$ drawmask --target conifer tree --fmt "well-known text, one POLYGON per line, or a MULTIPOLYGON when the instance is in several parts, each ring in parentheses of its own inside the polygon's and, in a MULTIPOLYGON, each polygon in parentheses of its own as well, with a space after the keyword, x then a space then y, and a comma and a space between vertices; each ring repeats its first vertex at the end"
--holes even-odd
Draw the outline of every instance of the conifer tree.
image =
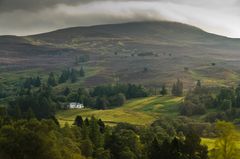
POLYGON ((177 96, 182 96, 183 94, 183 83, 178 79, 176 83, 173 84, 172 91, 172 95, 177 96))
POLYGON ((160 93, 162 96, 168 95, 167 94, 167 90, 165 84, 163 85, 162 86, 160 93))
POLYGON ((78 115, 75 119, 74 125, 78 126, 79 127, 83 127, 83 121, 82 116, 80 116, 78 115))
POLYGON ((85 76, 85 72, 83 68, 82 66, 79 72, 80 77, 84 77, 85 76))
POLYGON ((94 146, 97 148, 101 147, 103 145, 102 138, 100 130, 100 128, 97 121, 94 116, 92 116, 90 121, 89 130, 89 136, 94 146))
POLYGON ((57 84, 54 73, 52 71, 49 75, 48 81, 48 85, 53 87, 57 85, 57 84))
POLYGON ((40 87, 41 85, 41 80, 39 76, 37 76, 36 80, 35 78, 34 86, 36 87, 40 87))
POLYGON ((77 72, 74 68, 73 70, 72 68, 70 78, 72 83, 75 83, 77 80, 77 72))

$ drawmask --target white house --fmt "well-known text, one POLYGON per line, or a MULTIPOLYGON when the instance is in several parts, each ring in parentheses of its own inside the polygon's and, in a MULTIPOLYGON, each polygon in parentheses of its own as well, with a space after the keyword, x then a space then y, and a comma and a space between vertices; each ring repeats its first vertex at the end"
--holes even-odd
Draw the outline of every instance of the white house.
POLYGON ((83 109, 84 107, 84 105, 80 103, 77 103, 73 102, 69 104, 68 107, 70 109, 83 109))

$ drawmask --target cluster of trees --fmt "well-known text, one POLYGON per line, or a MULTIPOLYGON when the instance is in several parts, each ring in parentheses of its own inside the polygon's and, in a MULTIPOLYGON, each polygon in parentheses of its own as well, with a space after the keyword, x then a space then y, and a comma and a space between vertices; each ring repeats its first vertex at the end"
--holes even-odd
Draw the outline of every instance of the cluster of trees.
POLYGON ((80 63, 84 63, 89 61, 90 57, 89 59, 89 55, 83 55, 81 56, 77 56, 75 59, 75 63, 76 65, 80 63))
POLYGON ((72 135, 75 131, 78 132, 78 130, 73 128, 70 132, 68 127, 61 128, 57 125, 51 120, 43 120, 39 121, 35 119, 25 120, 20 120, 14 121, 8 118, 2 118, 1 116, 0 122, 1 120, 0 127, 0 158, 5 159, 66 159, 86 159, 81 153, 79 145, 80 144, 77 140, 77 136, 72 135))
POLYGON ((183 84, 181 80, 180 82, 179 78, 176 83, 173 84, 172 89, 172 95, 177 96, 182 96, 183 94, 183 84))
POLYGON ((9 115, 16 119, 26 118, 30 118, 34 116, 38 118, 38 119, 47 118, 51 118, 54 116, 59 104, 58 103, 52 94, 51 87, 47 86, 48 85, 43 85, 38 89, 34 91, 35 90, 28 89, 26 90, 22 89, 22 90, 17 97, 13 100, 9 102, 9 106, 7 107, 7 111, 9 115))
POLYGON ((215 98, 216 94, 219 90, 218 88, 206 87, 202 86, 201 81, 197 81, 197 83, 194 89, 188 92, 185 97, 184 102, 180 107, 180 114, 183 115, 188 116, 197 115, 201 115, 205 114, 207 109, 213 108, 213 107, 215 103, 215 98))
POLYGON ((67 97, 61 97, 60 101, 64 102, 69 101, 67 102, 71 102, 73 101, 83 103, 85 106, 98 109, 104 109, 121 106, 125 103, 126 99, 129 99, 148 96, 148 92, 144 87, 140 85, 128 84, 119 84, 115 85, 106 85, 98 86, 90 90, 81 88, 76 92, 70 92, 72 91, 68 88, 64 88, 66 89, 61 94, 67 97))
POLYGON ((47 81, 48 85, 53 87, 59 84, 66 83, 64 82, 71 81, 73 83, 75 83, 78 79, 78 77, 83 77, 85 76, 85 72, 82 66, 81 69, 79 71, 73 68, 71 69, 67 69, 63 70, 58 79, 53 72, 50 73, 47 81))
POLYGON ((27 88, 28 89, 32 87, 40 87, 41 85, 41 80, 39 76, 35 77, 34 79, 34 77, 30 77, 26 79, 25 80, 23 83, 23 88, 27 88))
POLYGON ((78 77, 83 77, 85 76, 85 72, 82 66, 81 69, 79 71, 75 69, 71 68, 73 69, 69 69, 63 70, 58 80, 58 81, 60 84, 63 83, 67 82, 69 79, 72 83, 76 82, 78 77))
POLYGON ((180 114, 183 115, 187 116, 198 115, 202 115, 207 113, 207 109, 214 109, 217 111, 210 113, 209 112, 206 116, 206 121, 213 122, 217 120, 222 120, 239 122, 240 110, 240 85, 235 88, 230 87, 230 88, 225 87, 221 88, 217 87, 213 88, 214 87, 206 87, 202 86, 200 81, 198 81, 194 90, 188 92, 185 98, 184 102, 180 107, 180 114))
POLYGON ((221 88, 217 93, 213 103, 213 108, 214 108, 218 110, 218 112, 212 113, 211 113, 207 116, 206 120, 210 121, 223 120, 229 121, 233 121, 237 123, 239 122, 240 110, 240 85, 239 85, 235 88, 221 88))
POLYGON ((158 140, 155 139, 152 143, 150 149, 150 159, 208 159, 208 150, 206 146, 201 145, 201 141, 200 137, 193 133, 190 133, 186 135, 184 140, 178 139, 180 138, 175 138, 171 141, 166 140, 161 144, 159 144, 158 140))
MULTIPOLYGON (((103 122, 92 117, 89 121, 87 117, 84 121, 81 116, 77 116, 74 123, 75 126, 79 127, 84 145, 81 150, 83 155, 87 157, 92 157, 98 159, 165 159, 167 158, 172 159, 190 159, 197 158, 206 159, 208 158, 207 153, 208 155, 207 147, 200 144, 201 139, 197 134, 192 131, 188 131, 186 135, 182 133, 180 137, 173 133, 167 133, 170 131, 168 127, 165 126, 169 124, 168 123, 167 119, 156 122, 151 126, 147 128, 141 127, 136 127, 136 126, 124 123, 120 123, 115 127, 111 128, 105 126, 103 122), (162 135, 167 134, 167 136, 162 135)), ((169 126, 173 126, 174 131, 178 131, 171 122, 169 126)))

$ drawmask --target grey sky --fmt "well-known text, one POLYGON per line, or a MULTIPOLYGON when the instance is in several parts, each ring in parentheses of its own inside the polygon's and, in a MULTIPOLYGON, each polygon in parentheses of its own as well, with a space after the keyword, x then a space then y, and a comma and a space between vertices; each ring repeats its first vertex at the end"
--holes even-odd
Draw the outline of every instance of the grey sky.
POLYGON ((175 21, 185 23, 199 27, 209 32, 227 36, 240 38, 240 0, 111 0, 34 0, 0 0, 0 35, 4 35, 8 34, 15 35, 24 35, 40 33, 68 27, 79 26, 113 23, 148 20, 164 20, 175 21))

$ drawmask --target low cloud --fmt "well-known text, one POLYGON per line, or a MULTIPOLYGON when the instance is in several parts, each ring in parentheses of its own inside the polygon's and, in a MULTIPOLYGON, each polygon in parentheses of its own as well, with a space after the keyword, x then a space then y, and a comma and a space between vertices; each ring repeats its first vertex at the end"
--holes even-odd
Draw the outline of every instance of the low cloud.
POLYGON ((19 0, 0 0, 0 34, 3 35, 9 34, 24 35, 40 33, 67 27, 80 26, 103 24, 127 22, 133 21, 154 20, 165 20, 181 22, 199 27, 209 32, 232 37, 240 37, 240 5, 238 0, 200 0, 202 1, 194 0, 147 0, 120 0, 112 1, 100 0, 96 1, 62 0, 21 0, 22 4, 19 0))

